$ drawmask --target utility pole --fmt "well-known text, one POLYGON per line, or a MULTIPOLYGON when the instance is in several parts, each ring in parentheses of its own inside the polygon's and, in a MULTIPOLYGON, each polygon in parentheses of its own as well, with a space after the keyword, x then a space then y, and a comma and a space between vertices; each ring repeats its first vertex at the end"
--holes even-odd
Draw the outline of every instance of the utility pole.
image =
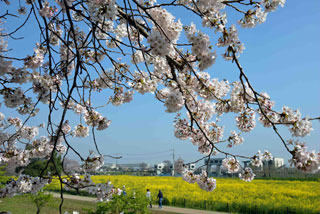
MULTIPOLYGON (((117 171, 118 163, 118 159, 116 157, 116 166, 115 167, 117 171)), ((119 155, 117 154, 116 154, 117 156, 119 155)))
POLYGON ((174 148, 171 150, 173 151, 172 156, 173 160, 172 171, 172 176, 176 175, 175 174, 175 170, 174 172, 175 168, 174 170, 175 159, 174 148))

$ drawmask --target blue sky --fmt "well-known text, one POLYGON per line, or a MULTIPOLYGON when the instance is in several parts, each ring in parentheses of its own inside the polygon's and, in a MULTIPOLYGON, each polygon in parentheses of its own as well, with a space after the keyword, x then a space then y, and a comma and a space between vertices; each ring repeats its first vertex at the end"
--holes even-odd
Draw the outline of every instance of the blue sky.
MULTIPOLYGON (((319 23, 320 17, 320 1, 314 0, 308 1, 287 1, 285 8, 279 8, 276 12, 268 14, 267 21, 253 29, 242 29, 238 27, 240 40, 244 43, 246 48, 240 58, 240 62, 251 82, 257 91, 267 92, 276 103, 275 109, 280 110, 283 105, 300 110, 303 116, 319 117, 320 101, 320 86, 319 82, 320 78, 320 27, 319 23)), ((191 161, 201 157, 197 150, 189 141, 180 141, 173 136, 173 121, 175 114, 166 113, 163 104, 154 99, 152 94, 142 95, 135 93, 134 101, 119 107, 108 106, 103 110, 98 110, 113 121, 111 126, 103 132, 96 132, 100 150, 105 154, 122 154, 123 158, 117 163, 140 162, 155 163, 172 158, 170 149, 175 149, 176 157, 181 157, 187 161, 191 161)), ((256 153, 258 149, 271 151, 275 156, 287 159, 290 157, 272 130, 264 128, 257 122, 257 128, 249 134, 244 134, 245 143, 231 150, 238 154, 251 155, 256 153)), ((212 77, 234 81, 238 79, 238 71, 235 64, 225 61, 219 56, 216 63, 208 71, 212 77)), ((311 135, 303 139, 307 142, 309 149, 320 150, 319 121, 313 121, 314 130, 311 135)), ((91 138, 84 139, 73 139, 72 144, 78 147, 82 154, 86 155, 89 148, 94 149, 91 138)), ((222 118, 226 137, 231 129, 235 129, 234 115, 227 115, 222 118)), ((34 43, 19 42, 13 45, 15 55, 23 56, 19 48, 32 50, 34 43)), ((175 16, 180 19, 184 25, 189 25, 191 21, 198 23, 199 19, 195 20, 193 16, 187 16, 176 10, 175 16)), ((26 41, 35 41, 32 32, 32 24, 21 34, 26 37, 26 41)), ((279 128, 285 139, 292 137, 286 128, 279 128)), ((217 36, 212 31, 204 30, 213 38, 212 42, 216 43, 217 36)), ((101 96, 97 102, 106 102, 108 97, 101 96)), ((2 108, 5 114, 15 114, 11 111, 8 111, 2 108)), ((239 16, 231 16, 231 20, 239 19, 239 16)), ((105 162, 116 162, 107 158, 105 162)), ((39 115, 45 117, 45 112, 39 115)))

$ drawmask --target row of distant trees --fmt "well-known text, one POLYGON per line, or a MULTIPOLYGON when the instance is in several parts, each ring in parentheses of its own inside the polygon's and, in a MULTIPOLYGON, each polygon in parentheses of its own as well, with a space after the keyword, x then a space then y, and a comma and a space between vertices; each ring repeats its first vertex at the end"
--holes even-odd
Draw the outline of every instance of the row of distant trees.
MULTIPOLYGON (((45 159, 36 158, 32 159, 28 165, 24 167, 20 166, 21 167, 16 167, 10 164, 2 165, 0 167, 0 174, 7 175, 11 175, 24 174, 32 176, 36 176, 41 173, 44 175, 56 175, 59 173, 65 173, 63 174, 69 173, 76 172, 80 171, 80 166, 78 161, 72 159, 66 158, 62 160, 61 156, 55 153, 52 160, 48 163, 45 159), (54 165, 58 166, 56 169, 54 165), (46 167, 47 164, 49 165, 46 167)), ((164 167, 162 170, 163 174, 168 174, 172 172, 172 163, 170 160, 166 160, 162 162, 164 163, 164 167)), ((148 169, 149 165, 145 162, 139 163, 139 169, 143 171, 148 169)))
MULTIPOLYGON (((24 167, 16 167, 10 164, 0 166, 0 174, 7 175, 11 175, 24 174, 32 176, 36 176, 41 173, 44 175, 56 175, 59 173, 63 173, 65 174, 80 171, 80 166, 78 161, 72 159, 66 158, 62 160, 61 156, 55 153, 52 160, 48 164, 47 160, 38 158, 32 159, 28 165, 24 167), (58 166, 56 169, 54 165, 58 166), (48 165, 46 168, 47 163, 48 165)), ((168 160, 162 161, 165 165, 162 171, 165 175, 172 172, 172 162, 168 160)), ((144 162, 139 164, 140 171, 147 170, 149 165, 144 162)))
POLYGON ((61 156, 56 153, 55 153, 52 160, 48 164, 47 161, 48 160, 37 158, 32 159, 28 165, 24 167, 20 166, 21 167, 17 167, 14 165, 10 164, 6 164, 0 165, 0 176, 3 175, 11 175, 24 174, 32 176, 36 176, 42 173, 42 174, 46 176, 48 175, 52 175, 54 176, 62 173, 67 174, 65 173, 70 173, 80 171, 80 166, 78 162, 78 161, 72 159, 66 158, 63 161, 61 156))

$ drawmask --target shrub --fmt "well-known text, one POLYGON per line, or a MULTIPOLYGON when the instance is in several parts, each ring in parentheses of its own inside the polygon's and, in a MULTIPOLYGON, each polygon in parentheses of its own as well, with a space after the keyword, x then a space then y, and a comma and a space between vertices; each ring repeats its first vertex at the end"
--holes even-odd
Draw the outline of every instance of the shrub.
POLYGON ((52 195, 50 194, 46 194, 40 191, 35 194, 30 194, 31 201, 36 204, 37 210, 37 214, 39 214, 41 210, 45 205, 46 204, 52 199, 52 195))

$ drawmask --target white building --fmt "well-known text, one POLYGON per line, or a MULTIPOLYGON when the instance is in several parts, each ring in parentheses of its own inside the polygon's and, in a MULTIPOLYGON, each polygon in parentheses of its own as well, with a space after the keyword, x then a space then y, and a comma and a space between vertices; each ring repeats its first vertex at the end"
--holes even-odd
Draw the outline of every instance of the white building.
POLYGON ((266 168, 274 168, 276 169, 284 166, 284 160, 283 158, 279 158, 273 157, 273 159, 268 161, 263 161, 263 167, 266 168))
MULTIPOLYGON (((276 169, 280 168, 284 166, 284 159, 282 158, 273 157, 273 159, 268 161, 264 160, 262 163, 262 166, 257 169, 261 169, 259 170, 267 169, 276 169)), ((243 161, 244 165, 244 168, 247 167, 247 166, 252 167, 250 163, 252 161, 248 160, 247 161, 243 161)))
POLYGON ((193 171, 196 169, 196 165, 194 164, 188 164, 187 167, 188 165, 188 170, 193 171))
POLYGON ((158 170, 162 171, 165 166, 165 164, 163 163, 157 163, 159 164, 155 164, 155 169, 158 170))

